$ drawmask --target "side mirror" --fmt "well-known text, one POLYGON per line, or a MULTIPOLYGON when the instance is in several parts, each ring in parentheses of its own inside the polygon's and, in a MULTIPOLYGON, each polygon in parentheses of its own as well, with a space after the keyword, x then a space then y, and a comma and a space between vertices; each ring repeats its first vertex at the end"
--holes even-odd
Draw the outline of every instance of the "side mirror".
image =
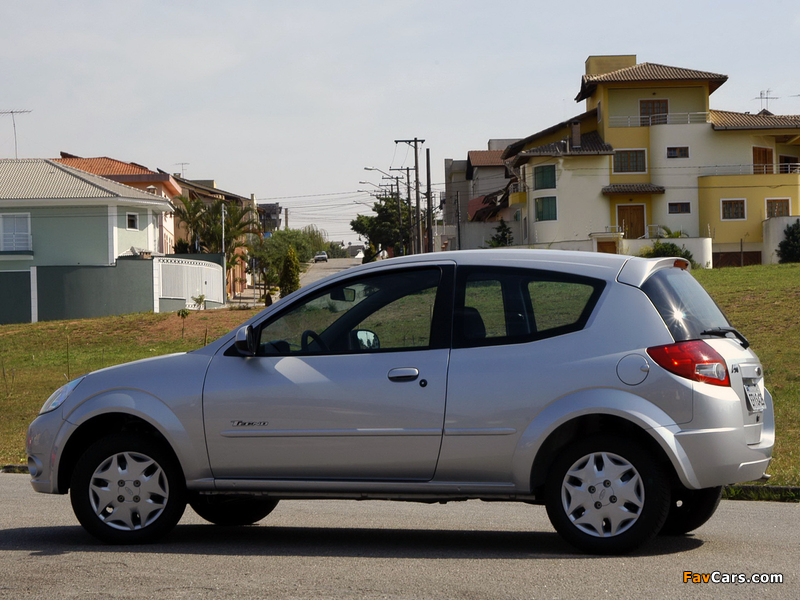
POLYGON ((351 345, 355 350, 368 351, 380 349, 380 341, 376 333, 370 330, 359 329, 351 332, 351 345))
POLYGON ((352 288, 334 288, 330 294, 331 299, 335 301, 354 302, 356 295, 356 291, 352 288))
POLYGON ((257 350, 255 338, 252 326, 241 327, 237 332, 236 337, 235 346, 240 355, 245 356, 254 356, 257 350))

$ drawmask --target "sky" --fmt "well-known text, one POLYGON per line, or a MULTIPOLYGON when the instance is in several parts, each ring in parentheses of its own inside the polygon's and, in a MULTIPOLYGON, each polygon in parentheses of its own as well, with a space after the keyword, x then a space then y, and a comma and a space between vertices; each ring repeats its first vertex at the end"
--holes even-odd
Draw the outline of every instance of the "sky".
MULTIPOLYGON (((634 54, 641 61, 726 74, 730 79, 710 97, 712 109, 756 112, 764 107, 760 92, 770 90, 769 110, 777 114, 800 114, 800 74, 794 61, 800 27, 799 0, 673 1, 669 3, 513 0, 503 2, 431 0, 342 0, 180 1, 0 0, 0 110, 30 110, 14 116, 18 158, 54 158, 62 151, 84 157, 106 156, 198 179, 213 179, 222 190, 287 207, 290 228, 313 224, 335 241, 359 242, 348 223, 357 213, 370 214, 371 195, 383 181, 379 171, 415 166, 412 147, 394 140, 420 139, 421 180, 425 186, 425 149, 430 149, 433 191, 444 191, 444 159, 465 159, 468 151, 486 149, 489 138, 523 138, 585 111, 585 104, 575 102, 588 55, 634 54)), ((15 140, 11 115, 0 115, 0 158, 15 158, 15 140)))

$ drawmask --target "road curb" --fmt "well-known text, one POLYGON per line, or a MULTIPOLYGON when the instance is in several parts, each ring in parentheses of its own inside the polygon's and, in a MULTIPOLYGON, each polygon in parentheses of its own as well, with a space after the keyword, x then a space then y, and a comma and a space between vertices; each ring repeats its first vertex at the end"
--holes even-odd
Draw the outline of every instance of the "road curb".
MULTIPOLYGON (((800 502, 800 487, 788 486, 777 486, 744 484, 742 485, 732 485, 724 487, 723 498, 731 500, 747 500, 751 501, 758 500, 784 502, 800 502)), ((8 464, 1 467, 0 472, 7 473, 28 474, 28 466, 8 464)))

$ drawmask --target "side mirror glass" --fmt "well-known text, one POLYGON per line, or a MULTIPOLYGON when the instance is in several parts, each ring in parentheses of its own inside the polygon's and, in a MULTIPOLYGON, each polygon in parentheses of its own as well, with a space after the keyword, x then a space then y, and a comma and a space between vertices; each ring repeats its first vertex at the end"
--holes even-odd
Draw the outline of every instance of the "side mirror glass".
POLYGON ((335 301, 353 302, 355 301, 356 293, 355 289, 351 288, 334 288, 330 294, 331 299, 335 301))
POLYGON ((245 356, 254 356, 256 353, 256 343, 253 328, 249 325, 240 328, 237 332, 236 337, 235 346, 240 355, 245 356))
POLYGON ((380 349, 380 342, 377 334, 370 330, 357 329, 351 332, 352 345, 354 349, 362 351, 370 351, 380 349))

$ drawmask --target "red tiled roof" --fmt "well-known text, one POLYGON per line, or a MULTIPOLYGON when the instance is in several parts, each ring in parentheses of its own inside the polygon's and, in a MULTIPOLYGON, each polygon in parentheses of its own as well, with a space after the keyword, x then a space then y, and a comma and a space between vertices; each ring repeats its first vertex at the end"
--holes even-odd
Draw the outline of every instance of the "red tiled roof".
POLYGON ((603 195, 611 195, 622 194, 626 195, 631 194, 665 194, 665 187, 647 183, 642 184, 614 184, 603 187, 602 190, 603 195))
POLYGON ((52 160, 80 170, 102 176, 117 175, 158 175, 158 174, 140 165, 133 163, 129 163, 106 157, 87 158, 73 157, 71 156, 54 159, 52 160))
POLYGON ((473 167, 488 166, 496 166, 503 167, 504 164, 501 158, 504 150, 489 150, 485 151, 468 151, 468 159, 473 167))
POLYGON ((575 100, 580 101, 591 96, 598 84, 606 83, 645 82, 676 81, 704 81, 709 83, 709 93, 713 92, 728 79, 728 75, 669 66, 652 63, 642 63, 636 65, 608 73, 593 75, 583 75, 581 85, 581 89, 575 100))

